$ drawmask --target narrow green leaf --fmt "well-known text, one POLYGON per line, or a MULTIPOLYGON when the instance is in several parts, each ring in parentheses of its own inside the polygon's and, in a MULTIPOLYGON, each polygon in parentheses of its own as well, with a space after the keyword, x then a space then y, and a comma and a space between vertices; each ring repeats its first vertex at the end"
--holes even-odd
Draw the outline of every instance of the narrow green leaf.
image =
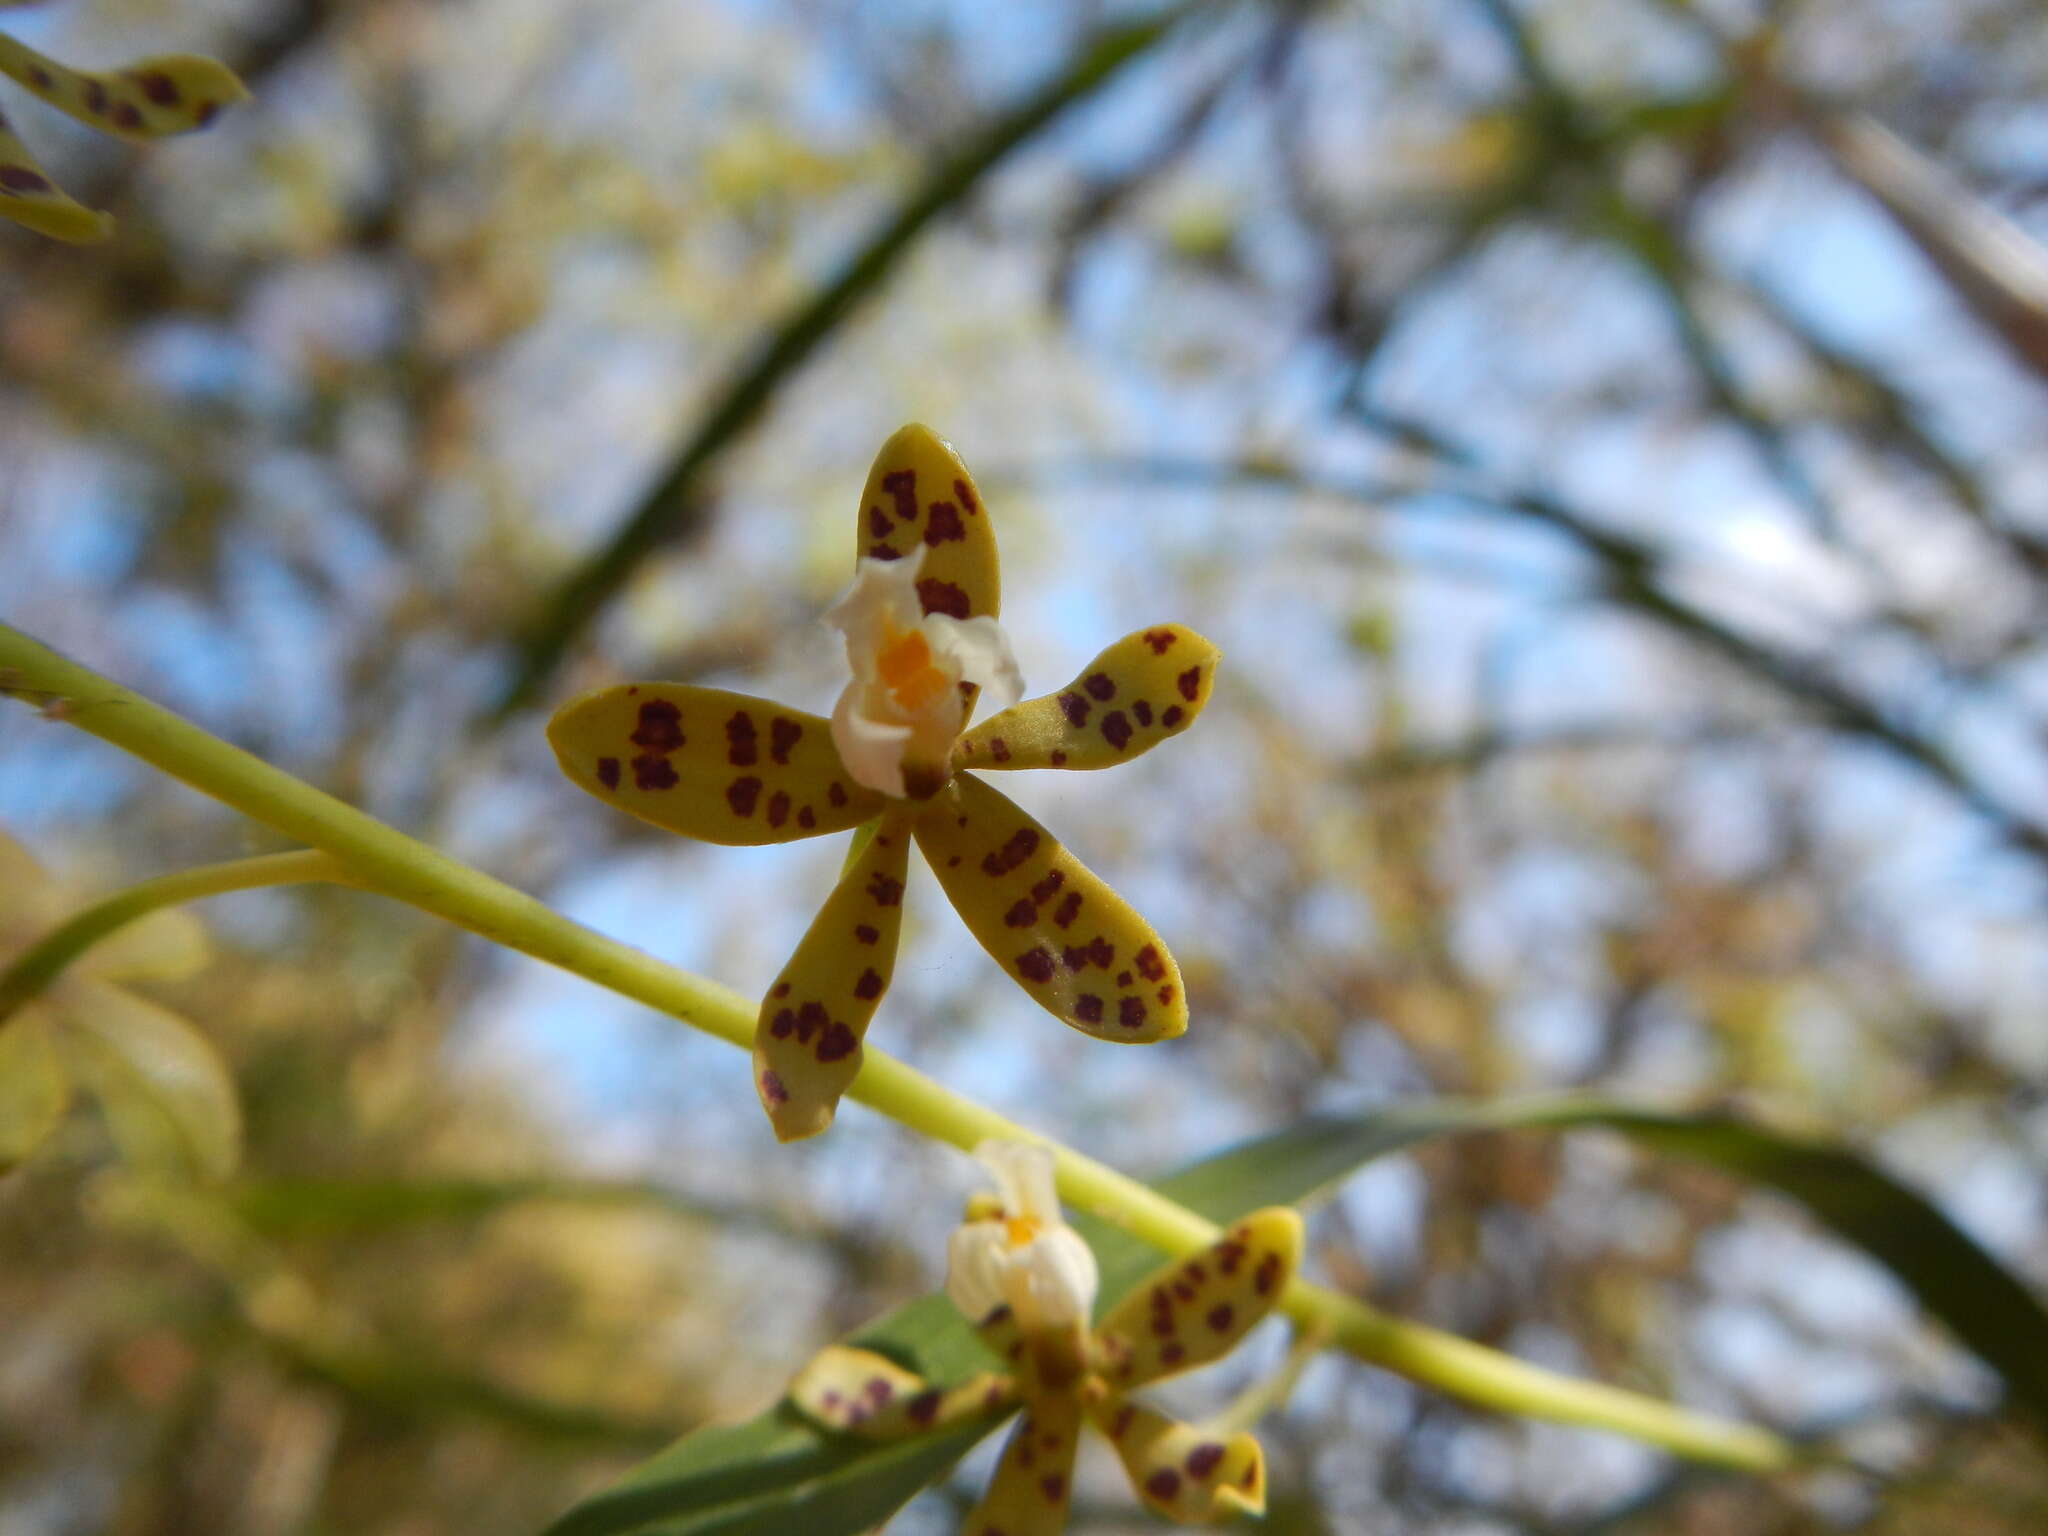
POLYGON ((70 1082, 53 1044, 47 1015, 39 1008, 25 1008, 0 1025, 0 1175, 26 1159, 60 1122, 70 1100, 70 1082))
POLYGON ((239 1157, 241 1126, 238 1102, 228 1068, 211 1042, 183 1018, 118 987, 79 979, 66 994, 62 1041, 81 1079, 97 1099, 122 1156, 139 1166, 184 1177, 218 1180, 231 1173, 239 1157))
MULTIPOLYGON (((1158 1183, 1161 1192, 1221 1223, 1264 1205, 1298 1203, 1328 1189, 1364 1163, 1437 1136, 1503 1129, 1611 1129, 1658 1152, 1712 1165, 1796 1199, 1824 1224, 1886 1265, 1926 1307, 2004 1376, 2015 1400, 2038 1412, 2048 1404, 2048 1312, 2008 1272, 1922 1197, 1846 1148, 1775 1134, 1724 1115, 1666 1113, 1574 1096, 1484 1104, 1437 1100, 1353 1117, 1312 1118, 1212 1156, 1158 1183)), ((745 1424, 697 1432, 641 1467, 621 1485, 580 1504, 547 1530, 550 1536, 850 1536, 871 1528, 946 1470, 999 1421, 970 1424, 905 1446, 834 1440, 813 1430, 784 1403, 745 1424)), ((988 1366, 988 1356, 944 1298, 934 1294, 902 1307, 848 1342, 879 1350, 940 1383, 988 1366)), ((1072 1219, 1098 1253, 1105 1306, 1144 1277, 1160 1255, 1107 1223, 1079 1214, 1072 1219)))

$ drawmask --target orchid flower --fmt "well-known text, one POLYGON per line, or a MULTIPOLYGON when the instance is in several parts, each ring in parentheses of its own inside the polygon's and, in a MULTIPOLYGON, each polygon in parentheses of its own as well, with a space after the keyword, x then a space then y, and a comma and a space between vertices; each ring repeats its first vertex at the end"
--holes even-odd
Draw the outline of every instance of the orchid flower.
MULTIPOLYGON (((239 1152, 241 1121, 232 1079, 214 1046, 187 1020, 117 983, 185 978, 207 963, 206 932, 190 914, 166 908, 138 920, 86 950, 42 992, 0 1019, 0 1173, 25 1159, 61 1122, 79 1082, 97 1099, 114 1141, 128 1160, 188 1175, 220 1179, 232 1171, 239 1152)), ((11 961, 64 916, 72 906, 66 894, 17 843, 0 834, 0 968, 11 961)))
MULTIPOLYGON (((248 93, 235 74, 217 60, 185 54, 146 57, 113 72, 89 73, 71 69, 0 33, 0 73, 86 126, 136 142, 205 128, 223 107, 246 99, 248 93)), ((103 241, 112 230, 112 218, 83 206, 59 190, 0 115, 0 216, 59 240, 80 243, 103 241)))
POLYGON ((989 1348, 1013 1366, 940 1389, 875 1352, 835 1344, 816 1356, 793 1381, 789 1396, 798 1409, 822 1427, 876 1442, 907 1438, 1000 1409, 1023 1408, 986 1494, 962 1524, 963 1536, 1054 1536, 1064 1528, 1080 1427, 1084 1419, 1109 1439, 1144 1504, 1170 1519, 1201 1524, 1265 1508, 1261 1447, 1249 1433, 1220 1434, 1180 1422, 1129 1399, 1130 1391, 1221 1358, 1273 1308, 1295 1271, 1303 1238, 1299 1216, 1285 1206, 1260 1210, 1235 1223, 1207 1252, 1163 1266, 1087 1330, 1097 1285, 1094 1256, 1059 1215, 1050 1151, 1032 1144, 988 1142, 975 1150, 998 1182, 997 1196, 976 1198, 950 1243, 947 1293, 989 1348))
POLYGON ((893 974, 912 839, 974 936, 1032 998, 1064 1022, 1096 1039, 1139 1044, 1180 1035, 1188 1017, 1178 966, 1154 930, 1038 823, 977 773, 1047 766, 1091 770, 1129 760, 1188 727, 1208 701, 1219 651, 1178 624, 1142 628, 1102 651, 1066 690, 1020 703, 1021 678, 997 619, 999 587, 992 519, 961 460, 927 428, 911 424, 883 444, 861 498, 855 582, 825 618, 843 636, 851 675, 829 720, 731 692, 666 682, 615 685, 577 698, 552 717, 548 734, 564 772, 590 794, 658 826, 718 844, 768 844, 868 826, 831 894, 760 1007, 754 1051, 755 1085, 779 1139, 788 1141, 824 1131, 860 1066, 864 1034, 893 974), (994 694, 1000 711, 970 730, 967 725, 981 691, 994 694))

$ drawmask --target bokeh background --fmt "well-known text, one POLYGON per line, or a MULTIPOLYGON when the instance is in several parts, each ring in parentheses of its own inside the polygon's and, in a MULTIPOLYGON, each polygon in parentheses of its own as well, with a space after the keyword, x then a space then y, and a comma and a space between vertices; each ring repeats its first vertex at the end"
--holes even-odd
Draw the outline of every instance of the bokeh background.
MULTIPOLYGON (((880 439, 919 418, 956 443, 999 522, 1010 633, 1035 693, 1142 623, 1188 621, 1227 651, 1217 698, 1195 733, 1118 772, 1005 781, 1168 935, 1188 976, 1195 1026, 1175 1044, 1121 1052, 1068 1035, 1004 982, 917 869, 899 977, 873 1041, 1030 1124, 1143 1175, 1316 1110, 1575 1086, 1742 1111, 1868 1150, 2024 1275, 2048 1276, 2048 189, 2048 29, 2034 0, 1339 0, 1158 9, 959 0, 71 0, 7 14, 9 31, 81 65, 182 47, 233 61, 257 96, 204 135, 136 153, 10 97, 15 124, 119 234, 83 252, 0 228, 0 614, 348 800, 660 956, 753 992, 781 965, 837 867, 839 839, 750 851, 691 846, 611 814, 556 776, 539 725, 569 691, 633 676, 693 680, 828 709, 839 664, 815 617, 849 575, 855 496, 880 439), (529 643, 563 587, 640 514, 663 528, 547 668, 529 643), (938 202, 845 311, 787 324, 923 188, 938 202), (1061 81, 1077 100, 949 181, 944 168, 1061 81), (804 340, 784 368, 748 373, 778 335, 804 340), (715 449, 651 504, 688 444, 715 449), (751 376, 753 411, 704 436, 751 376)), ((223 1190, 160 1190, 118 1157, 89 1108, 0 1190, 0 1531, 16 1536, 529 1531, 689 1426, 757 1410, 816 1345, 933 1283, 971 1168, 853 1105, 823 1140, 778 1151, 729 1047, 371 897, 309 889, 210 902, 214 964, 157 996, 200 1022, 232 1062, 247 1120, 243 1174, 223 1190)), ((1464 1137, 1373 1164, 1315 1217, 1312 1266, 1354 1295, 1539 1361, 1803 1433, 1846 1433, 1873 1470, 1766 1482, 1695 1473, 1615 1438, 1482 1417, 1340 1356, 1317 1359, 1266 1431, 1278 1533, 2040 1532, 2048 1477, 1982 1370, 1923 1324, 1897 1283, 1781 1203, 1594 1135, 1464 1137)), ((91 739, 16 706, 0 714, 0 823, 80 894, 273 842, 91 739)), ((1148 1530, 1099 1448, 1085 1453, 1075 1530, 1148 1530)), ((1278 1333, 1175 1400, 1199 1410, 1281 1357, 1278 1333)), ((944 1531, 979 1461, 891 1529, 944 1531)))

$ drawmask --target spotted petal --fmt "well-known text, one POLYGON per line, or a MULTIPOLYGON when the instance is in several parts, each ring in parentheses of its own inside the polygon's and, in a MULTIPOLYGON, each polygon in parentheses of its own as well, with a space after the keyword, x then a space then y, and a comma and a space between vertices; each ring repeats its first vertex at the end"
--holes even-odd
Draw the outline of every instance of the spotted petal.
POLYGON ((1072 769, 1097 769, 1128 761, 1192 724, 1209 699, 1220 651, 1204 637, 1180 625, 1161 625, 1129 634, 1100 653, 1065 690, 1006 708, 967 734, 960 743, 958 762, 973 769, 1062 767, 1072 769))
POLYGON ((1301 1218, 1289 1207, 1268 1207, 1235 1223, 1217 1243, 1195 1257, 1163 1266, 1115 1306, 1095 1332, 1103 1377, 1118 1389, 1131 1388, 1194 1368, 1225 1355, 1276 1303, 1298 1265, 1302 1242, 1301 1218))
POLYGON ((112 230, 113 220, 80 204, 59 190, 0 116, 0 216, 53 238, 72 243, 93 243, 106 239, 112 230))
POLYGON ((831 1124, 839 1098, 861 1068, 864 1032, 890 983, 898 947, 912 815, 907 808, 886 814, 865 849, 851 862, 762 1003, 757 1022, 753 1059, 756 1088, 779 1140, 785 1142, 819 1134, 831 1124))
POLYGON ((1046 1009, 1084 1034, 1121 1043, 1146 1043, 1184 1033, 1187 1016, 1179 970, 1160 938, 1105 882, 1088 870, 1044 828, 1007 797, 968 774, 958 774, 922 811, 915 830, 920 845, 947 895, 979 942, 1046 1009))
POLYGON ((844 775, 825 719, 736 693, 681 684, 623 684, 585 694, 566 705, 549 721, 548 736, 564 773, 587 792, 652 824, 715 844, 744 845, 783 842, 847 829, 878 815, 886 802, 844 775))
POLYGON ((1214 1523, 1239 1513, 1263 1514, 1265 1502, 1263 1456, 1257 1440, 1247 1432, 1221 1437, 1109 1394, 1089 1406, 1090 1420, 1112 1443, 1133 1485, 1149 1508, 1173 1521, 1201 1524, 1214 1523))
POLYGON ((223 107, 247 99, 247 90, 227 66, 208 58, 184 54, 144 57, 115 72, 96 73, 73 70, 36 52, 13 38, 0 33, 0 74, 5 74, 54 107, 86 125, 126 139, 143 140, 183 133, 208 125, 223 107))
POLYGON ((871 1440, 894 1440, 921 1434, 992 1411, 1014 1401, 1014 1385, 1008 1377, 982 1372, 950 1388, 939 1388, 883 1356, 867 1350, 835 1345, 825 1348, 804 1367, 789 1388, 790 1399, 803 1414, 825 1428, 871 1440))
POLYGON ((1065 1526, 1081 1416, 1080 1406, 1072 1397, 1052 1396, 1030 1404, 1014 1428, 986 1494, 961 1524, 962 1536, 1058 1536, 1065 1526))
POLYGON ((857 553, 861 558, 900 559, 922 544, 926 551, 917 586, 924 611, 961 619, 998 615, 1000 599, 997 548, 989 518, 968 470, 946 442, 921 424, 902 427, 879 450, 862 495, 857 553))

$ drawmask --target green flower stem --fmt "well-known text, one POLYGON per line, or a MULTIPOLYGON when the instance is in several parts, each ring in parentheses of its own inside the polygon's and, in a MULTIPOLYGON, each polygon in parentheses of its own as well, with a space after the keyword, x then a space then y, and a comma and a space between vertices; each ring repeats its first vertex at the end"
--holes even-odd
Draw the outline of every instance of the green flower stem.
MULTIPOLYGON (((538 901, 413 840, 0 624, 0 689, 55 708, 53 713, 289 837, 338 857, 361 885, 428 912, 504 946, 549 963, 750 1050, 756 1013, 753 1002, 717 983, 678 970, 558 915, 538 901)), ((1304 1326, 1327 1328, 1333 1341, 1357 1357, 1490 1409, 1608 1429, 1692 1458, 1757 1471, 1786 1467, 1796 1459, 1792 1446, 1762 1429, 1706 1418, 1632 1393, 1555 1374, 1437 1330, 1392 1318, 1347 1297, 1297 1280, 1282 1303, 1304 1326)), ((869 1050, 848 1096, 926 1136, 967 1150, 988 1137, 1044 1140, 880 1052, 869 1050)), ((1055 1146, 1062 1197, 1172 1254, 1189 1254, 1216 1240, 1216 1226, 1133 1179, 1069 1149, 1055 1146)))
POLYGON ((0 973, 0 1025, 21 1005, 38 995, 82 952, 127 924, 158 909, 228 892, 291 884, 319 882, 360 885, 341 860, 323 851, 300 851, 235 860, 176 872, 130 886, 76 913, 32 945, 0 973))

